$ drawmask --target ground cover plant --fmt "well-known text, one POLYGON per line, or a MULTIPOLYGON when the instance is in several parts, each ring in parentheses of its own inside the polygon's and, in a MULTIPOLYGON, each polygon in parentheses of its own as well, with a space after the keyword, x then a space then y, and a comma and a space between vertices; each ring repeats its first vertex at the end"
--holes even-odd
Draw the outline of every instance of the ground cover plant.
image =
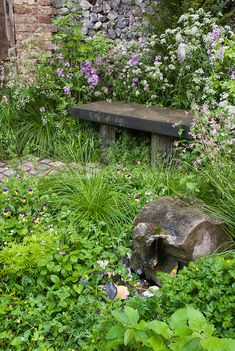
MULTIPOLYGON (((209 179, 205 184, 205 176, 188 166, 192 173, 187 175, 182 180, 182 174, 187 172, 172 163, 155 169, 148 168, 137 159, 136 166, 120 162, 115 165, 106 166, 102 171, 88 175, 86 167, 63 169, 56 174, 41 178, 35 178, 35 184, 31 182, 35 198, 47 204, 46 214, 40 214, 40 223, 33 223, 30 216, 30 227, 25 221, 25 236, 19 240, 17 236, 3 247, 0 255, 1 273, 1 302, 3 309, 1 313, 0 344, 3 349, 22 350, 66 349, 71 350, 102 350, 109 341, 103 338, 103 332, 115 323, 110 317, 112 310, 123 305, 120 300, 109 300, 102 289, 103 284, 113 281, 117 284, 127 284, 133 297, 127 305, 139 310, 141 318, 165 321, 168 316, 186 303, 193 304, 202 311, 210 322, 215 325, 214 335, 225 337, 235 337, 229 327, 233 324, 232 318, 233 302, 232 286, 234 258, 220 256, 191 265, 188 269, 183 270, 175 280, 167 276, 162 278, 163 284, 161 296, 144 301, 136 296, 135 287, 138 276, 131 274, 123 263, 131 248, 132 224, 135 216, 144 204, 159 196, 180 194, 189 197, 205 193, 205 189, 211 188, 209 194, 216 194, 213 184, 209 179), (93 199, 76 210, 73 198, 78 200, 87 198, 93 199), (98 206, 100 199, 104 199, 111 210, 107 212, 104 206, 98 206), (93 203, 97 216, 90 214, 89 202, 93 203), (114 203, 119 198, 123 206, 116 208, 114 203), (212 293, 208 294, 209 287, 212 293)), ((23 191, 28 191, 28 182, 22 184, 10 179, 6 185, 13 192, 21 184, 23 191)), ((11 217, 15 218, 13 231, 21 219, 12 212, 10 216, 5 217, 2 213, 2 220, 10 223, 11 217)), ((2 196, 2 201, 18 203, 15 197, 9 193, 2 196)), ((1 233, 6 237, 13 230, 5 226, 1 233)), ((35 199, 35 208, 40 208, 35 199)), ((7 193, 5 183, 2 190, 7 193)))
POLYGON ((201 351, 206 350, 210 351, 221 350, 232 351, 235 345, 235 340, 229 339, 221 339, 212 336, 213 332, 213 326, 209 324, 200 312, 191 307, 177 310, 171 317, 168 323, 155 320, 148 322, 139 319, 139 315, 138 311, 130 307, 125 307, 123 313, 117 310, 112 313, 115 319, 118 323, 111 328, 107 335, 107 340, 113 340, 108 342, 105 349, 110 350, 118 349, 118 345, 124 345, 126 350, 138 350, 143 348, 146 350, 160 350, 164 351, 171 350, 187 350, 191 349, 201 351))

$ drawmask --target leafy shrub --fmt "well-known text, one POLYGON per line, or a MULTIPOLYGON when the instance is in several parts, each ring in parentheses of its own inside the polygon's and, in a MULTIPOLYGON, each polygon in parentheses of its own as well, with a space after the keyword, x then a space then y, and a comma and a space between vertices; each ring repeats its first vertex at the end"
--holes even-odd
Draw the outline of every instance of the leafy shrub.
MULTIPOLYGON (((81 26, 75 19, 77 14, 72 14, 56 20, 55 25, 59 26, 59 31, 54 37, 58 49, 53 56, 46 54, 42 55, 35 41, 29 42, 28 47, 24 48, 24 54, 15 60, 10 60, 2 74, 1 79, 4 83, 1 93, 0 113, 7 117, 0 121, 3 130, 0 135, 3 149, 1 152, 7 156, 10 151, 5 148, 9 139, 9 146, 13 144, 12 151, 22 154, 25 149, 40 155, 57 155, 62 149, 60 145, 70 142, 74 144, 82 132, 77 122, 68 114, 68 108, 77 102, 85 102, 95 98, 95 91, 85 86, 86 80, 80 70, 80 64, 86 60, 94 60, 101 55, 107 52, 108 43, 106 39, 100 36, 90 39, 80 32, 81 26)), ((89 133, 84 133, 83 140, 89 133)), ((89 136, 94 136, 92 132, 89 136)))
POLYGON ((233 290, 235 259, 234 252, 225 256, 217 255, 210 257, 205 257, 195 262, 191 263, 180 271, 175 279, 166 274, 159 275, 162 287, 156 298, 147 300, 144 305, 143 298, 129 303, 135 308, 139 306, 142 312, 142 316, 149 319, 156 318, 164 321, 179 308, 183 308, 188 303, 203 312, 209 322, 215 326, 215 333, 217 336, 230 337, 234 337, 234 328, 235 322, 234 315, 235 299, 233 290))
POLYGON ((111 328, 107 335, 107 340, 113 340, 107 343, 105 350, 119 350, 121 345, 125 346, 125 350, 139 350, 143 348, 145 350, 160 350, 165 351, 170 350, 181 351, 185 350, 206 351, 232 351, 235 346, 235 340, 231 339, 221 339, 212 336, 214 328, 206 320, 202 313, 192 307, 188 307, 178 310, 169 318, 167 323, 156 320, 146 322, 143 320, 139 320, 139 315, 138 310, 126 306, 123 313, 118 310, 111 312, 118 323, 111 328))
POLYGON ((225 24, 232 23, 235 9, 234 6, 234 1, 230 0, 205 0, 192 0, 194 1, 186 0, 176 0, 172 1, 162 0, 158 5, 154 4, 151 5, 152 8, 149 14, 147 14, 147 18, 150 25, 150 31, 156 34, 161 34, 168 28, 177 28, 177 22, 180 16, 186 13, 191 9, 195 11, 201 8, 207 12, 211 12, 215 16, 219 17, 221 23, 225 24), (223 17, 219 15, 223 13, 223 17))

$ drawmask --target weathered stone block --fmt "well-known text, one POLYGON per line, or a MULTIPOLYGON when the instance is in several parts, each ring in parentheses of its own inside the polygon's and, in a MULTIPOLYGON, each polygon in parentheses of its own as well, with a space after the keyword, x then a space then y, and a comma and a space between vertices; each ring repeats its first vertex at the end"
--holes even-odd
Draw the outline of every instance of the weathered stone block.
POLYGON ((162 270, 167 272, 171 271, 174 267, 185 264, 200 257, 212 254, 223 248, 224 249, 230 245, 231 241, 224 229, 223 223, 205 214, 198 208, 191 206, 180 200, 166 196, 153 201, 143 207, 136 219, 133 233, 134 251, 131 261, 132 269, 137 272, 139 270, 145 274, 147 280, 151 280, 157 282, 156 277, 156 272, 162 270))

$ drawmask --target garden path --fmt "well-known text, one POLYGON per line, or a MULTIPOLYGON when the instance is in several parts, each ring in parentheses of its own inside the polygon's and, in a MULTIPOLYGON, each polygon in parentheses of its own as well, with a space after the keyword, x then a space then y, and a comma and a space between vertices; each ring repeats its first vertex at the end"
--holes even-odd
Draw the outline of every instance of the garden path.
POLYGON ((34 158, 31 160, 27 158, 22 158, 22 159, 10 162, 0 161, 0 183, 1 183, 6 180, 9 176, 12 176, 23 172, 24 173, 30 175, 44 175, 48 173, 57 168, 64 166, 64 163, 59 161, 55 161, 48 159, 44 159, 34 158))

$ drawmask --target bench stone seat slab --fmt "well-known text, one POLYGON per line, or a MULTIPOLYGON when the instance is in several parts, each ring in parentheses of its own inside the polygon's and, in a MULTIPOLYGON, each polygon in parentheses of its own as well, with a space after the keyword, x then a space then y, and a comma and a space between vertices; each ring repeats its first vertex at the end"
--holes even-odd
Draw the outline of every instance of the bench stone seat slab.
POLYGON ((191 112, 179 109, 175 109, 159 107, 147 107, 141 104, 128 104, 120 102, 110 102, 100 101, 102 102, 97 102, 79 105, 70 108, 71 115, 80 119, 96 122, 102 124, 138 130, 162 135, 166 135, 174 137, 178 137, 178 124, 180 124, 180 128, 184 130, 182 137, 190 140, 189 130, 193 118, 191 112))

